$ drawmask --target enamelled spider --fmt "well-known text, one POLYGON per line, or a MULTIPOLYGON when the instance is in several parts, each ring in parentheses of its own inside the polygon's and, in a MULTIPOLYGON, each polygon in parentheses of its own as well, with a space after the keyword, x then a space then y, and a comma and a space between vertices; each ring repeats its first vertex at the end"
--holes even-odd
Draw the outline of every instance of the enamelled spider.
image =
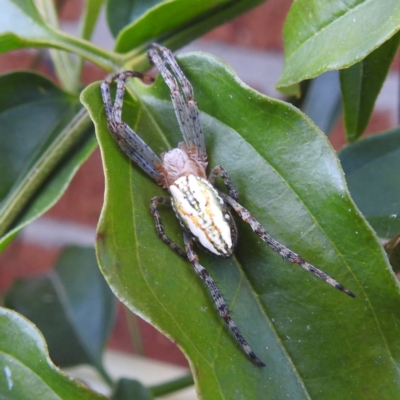
POLYGON ((237 202, 238 194, 229 179, 227 172, 219 165, 213 168, 207 178, 206 173, 207 157, 204 139, 199 119, 199 114, 192 87, 178 65, 171 52, 166 48, 155 43, 150 45, 148 54, 151 61, 157 68, 171 92, 172 102, 184 141, 178 144, 178 148, 172 149, 162 154, 160 159, 128 125, 121 120, 126 81, 130 77, 147 78, 142 73, 129 71, 120 73, 105 80, 101 86, 101 90, 109 131, 126 154, 160 185, 169 191, 171 196, 159 196, 151 198, 151 212, 154 218, 157 232, 161 239, 182 257, 190 262, 195 271, 206 283, 220 315, 243 350, 252 361, 260 366, 265 365, 254 353, 231 318, 228 308, 218 288, 207 271, 199 262, 198 257, 194 251, 194 243, 214 255, 226 258, 232 256, 237 240, 237 229, 230 211, 234 210, 253 230, 264 242, 290 262, 300 266, 351 297, 356 296, 322 271, 305 261, 301 257, 272 238, 249 212, 237 202), (164 230, 157 207, 163 204, 171 204, 182 227, 185 251, 181 250, 177 245, 168 238, 164 230), (217 190, 213 185, 217 176, 222 178, 229 191, 228 195, 217 190), (117 82, 115 101, 112 105, 110 87, 113 81, 117 82))

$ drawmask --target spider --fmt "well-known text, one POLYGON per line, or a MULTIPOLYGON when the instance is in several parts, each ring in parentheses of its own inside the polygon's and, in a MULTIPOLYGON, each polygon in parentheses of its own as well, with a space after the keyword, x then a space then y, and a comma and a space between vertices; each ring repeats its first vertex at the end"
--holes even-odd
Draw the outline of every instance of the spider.
POLYGON ((157 68, 170 90, 173 107, 184 139, 177 147, 161 154, 161 159, 144 142, 121 118, 123 102, 127 79, 136 77, 145 80, 149 77, 138 72, 128 71, 116 74, 102 82, 101 89, 109 131, 124 152, 140 167, 160 185, 170 191, 170 196, 159 196, 151 198, 150 207, 159 237, 184 259, 189 261, 197 275, 206 283, 220 316, 224 321, 243 350, 254 363, 260 366, 266 366, 254 353, 230 316, 229 309, 214 281, 205 268, 199 263, 199 259, 194 250, 194 244, 216 256, 227 258, 233 254, 238 236, 237 228, 231 213, 233 209, 253 230, 263 241, 287 260, 307 270, 337 289, 352 297, 356 296, 327 274, 305 261, 298 255, 271 237, 249 211, 238 203, 238 194, 223 167, 218 165, 206 176, 207 158, 205 142, 199 119, 199 114, 192 87, 174 58, 170 50, 158 44, 154 43, 149 46, 148 53, 149 59, 157 68), (182 227, 185 252, 166 235, 158 209, 158 205, 171 205, 182 227), (215 189, 214 184, 216 177, 221 177, 227 187, 229 195, 215 189), (111 98, 110 87, 115 80, 117 85, 114 105, 111 98))

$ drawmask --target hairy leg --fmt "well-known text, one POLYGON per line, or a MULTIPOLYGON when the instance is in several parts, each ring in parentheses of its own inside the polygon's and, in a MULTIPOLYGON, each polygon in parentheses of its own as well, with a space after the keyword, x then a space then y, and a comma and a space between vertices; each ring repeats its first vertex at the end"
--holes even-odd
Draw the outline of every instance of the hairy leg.
POLYGON ((260 366, 265 366, 265 364, 260 360, 256 356, 240 332, 238 328, 230 316, 229 310, 217 286, 205 268, 199 264, 198 256, 196 254, 193 249, 193 243, 187 232, 184 232, 185 247, 189 261, 192 265, 196 273, 206 284, 210 292, 219 313, 219 314, 243 350, 253 362, 260 366))
POLYGON ((259 222, 252 216, 250 212, 229 196, 222 194, 224 199, 237 213, 244 221, 248 223, 256 234, 275 251, 282 255, 287 260, 292 263, 299 265, 304 269, 312 273, 319 278, 323 280, 333 287, 352 297, 355 297, 355 295, 338 282, 321 270, 302 259, 298 254, 292 251, 277 241, 270 235, 265 230, 259 222))
POLYGON ((166 196, 156 196, 151 199, 150 208, 151 213, 154 219, 157 233, 160 238, 173 250, 179 255, 186 260, 188 259, 187 254, 183 251, 166 235, 161 219, 158 209, 158 205, 167 205, 171 206, 170 197, 166 196))

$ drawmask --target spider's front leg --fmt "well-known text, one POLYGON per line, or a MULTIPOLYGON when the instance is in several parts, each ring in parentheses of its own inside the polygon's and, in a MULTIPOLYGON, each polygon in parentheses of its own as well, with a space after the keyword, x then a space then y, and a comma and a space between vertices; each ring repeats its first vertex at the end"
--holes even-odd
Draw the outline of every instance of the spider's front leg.
POLYGON ((234 199, 237 200, 239 196, 238 192, 236 190, 231 182, 228 174, 224 168, 220 165, 218 165, 214 167, 209 175, 208 179, 211 184, 214 185, 216 177, 220 176, 227 187, 229 191, 230 196, 234 199))
POLYGON ((196 149, 198 159, 202 162, 206 163, 207 158, 205 142, 199 118, 199 113, 195 99, 192 85, 190 83, 180 68, 170 50, 163 46, 153 43, 149 47, 148 54, 151 61, 157 68, 170 90, 171 98, 179 125, 186 145, 188 149, 196 149))
POLYGON ((109 124, 109 127, 112 132, 121 130, 123 123, 121 118, 122 116, 122 111, 124 95, 126 86, 126 82, 128 78, 139 77, 137 78, 143 79, 144 75, 141 73, 133 71, 125 71, 106 78, 101 85, 101 92, 106 113, 107 120, 109 124), (117 83, 117 88, 116 97, 113 105, 112 102, 110 90, 110 86, 115 80, 117 83))
POLYGON ((233 198, 225 194, 221 193, 221 195, 224 199, 237 213, 244 221, 248 223, 256 234, 275 251, 277 252, 290 262, 298 265, 317 276, 319 278, 323 280, 333 287, 352 297, 356 297, 352 292, 347 289, 341 284, 321 270, 302 259, 299 255, 286 247, 277 241, 270 235, 265 230, 262 226, 251 214, 247 209, 242 206, 233 198))
POLYGON ((143 80, 147 77, 139 72, 131 71, 125 71, 110 77, 101 83, 101 92, 105 110, 109 131, 115 139, 120 147, 127 156, 131 159, 149 175, 159 183, 162 179, 158 166, 162 164, 159 158, 150 148, 126 123, 122 121, 122 111, 127 79, 137 77, 143 80), (110 90, 111 85, 115 80, 117 83, 117 87, 114 104, 112 102, 110 90))
POLYGON ((193 242, 188 232, 184 231, 184 240, 187 256, 196 273, 206 284, 210 292, 219 313, 219 314, 226 324, 229 329, 233 334, 236 340, 247 355, 253 362, 260 366, 266 366, 254 353, 248 344, 232 319, 231 319, 229 310, 217 286, 205 268, 200 264, 197 256, 193 249, 193 242))

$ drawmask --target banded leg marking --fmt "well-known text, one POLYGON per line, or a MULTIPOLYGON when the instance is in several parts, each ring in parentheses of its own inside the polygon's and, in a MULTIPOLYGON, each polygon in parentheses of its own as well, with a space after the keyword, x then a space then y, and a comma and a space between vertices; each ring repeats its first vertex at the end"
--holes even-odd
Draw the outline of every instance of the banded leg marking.
POLYGON ((154 219, 157 233, 160 238, 173 250, 184 259, 187 260, 188 258, 187 254, 180 249, 166 234, 162 222, 157 206, 160 205, 167 205, 171 206, 171 202, 170 197, 166 196, 156 196, 151 199, 150 208, 151 213, 154 219))
POLYGON ((194 98, 193 87, 180 68, 170 50, 153 42, 149 47, 148 52, 149 57, 152 63, 156 66, 170 90, 171 96, 175 111, 185 143, 188 148, 196 148, 200 159, 205 162, 207 158, 204 136, 201 128, 197 104, 194 98))
POLYGON ((216 177, 221 177, 224 183, 228 189, 231 197, 236 200, 238 199, 239 195, 234 186, 231 182, 228 174, 224 168, 220 165, 217 165, 212 169, 210 174, 209 175, 208 179, 211 184, 214 185, 216 177))
POLYGON ((292 251, 277 241, 267 233, 260 223, 252 216, 250 212, 238 203, 232 198, 224 194, 221 194, 226 202, 231 205, 242 219, 249 224, 255 233, 276 252, 277 252, 290 262, 297 265, 310 272, 330 285, 335 288, 354 298, 355 294, 353 293, 327 274, 304 260, 296 253, 292 251))
POLYGON ((233 334, 234 337, 248 357, 256 364, 260 366, 265 366, 265 364, 257 357, 248 344, 232 319, 228 308, 217 286, 207 271, 199 262, 198 256, 196 254, 193 249, 193 243, 188 233, 184 231, 184 241, 188 259, 196 273, 206 284, 216 305, 219 314, 226 324, 228 328, 233 334))
POLYGON ((138 72, 130 71, 126 71, 107 78, 101 85, 101 92, 106 114, 108 126, 110 132, 126 155, 136 163, 148 174, 158 182, 163 178, 158 170, 158 166, 161 165, 161 160, 150 148, 127 124, 122 121, 122 109, 126 86, 126 80, 129 78, 137 77, 143 80, 152 79, 138 72), (114 104, 112 102, 110 88, 113 81, 117 81, 117 87, 114 104))

